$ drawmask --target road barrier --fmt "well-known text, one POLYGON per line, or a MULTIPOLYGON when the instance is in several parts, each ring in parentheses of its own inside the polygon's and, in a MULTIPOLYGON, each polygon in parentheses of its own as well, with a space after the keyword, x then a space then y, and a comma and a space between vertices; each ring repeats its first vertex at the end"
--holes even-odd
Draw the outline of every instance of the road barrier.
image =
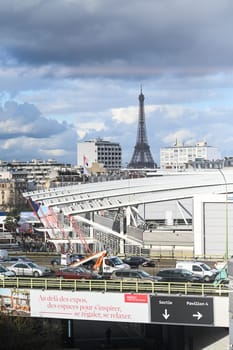
POLYGON ((167 282, 140 281, 114 280, 81 280, 57 278, 37 278, 17 277, 15 278, 10 278, 0 279, 0 288, 17 288, 40 289, 46 289, 44 290, 55 289, 60 290, 85 291, 120 292, 120 293, 129 292, 135 293, 170 294, 187 295, 189 294, 203 296, 211 295, 218 296, 228 296, 228 286, 223 284, 216 286, 210 283, 197 283, 193 284, 189 283, 167 282))

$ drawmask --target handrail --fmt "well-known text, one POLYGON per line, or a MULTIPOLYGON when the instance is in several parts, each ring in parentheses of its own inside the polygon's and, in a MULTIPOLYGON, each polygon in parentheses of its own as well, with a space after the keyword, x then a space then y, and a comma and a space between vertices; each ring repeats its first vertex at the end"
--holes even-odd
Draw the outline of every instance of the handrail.
POLYGON ((111 280, 81 280, 57 278, 41 278, 19 277, 11 278, 0 279, 0 288, 19 288, 54 290, 68 290, 77 291, 84 290, 91 291, 118 292, 122 293, 127 292, 156 294, 155 293, 187 295, 204 296, 210 295, 213 296, 228 296, 229 291, 227 285, 214 286, 213 284, 195 283, 196 284, 173 282, 163 282, 143 281, 111 280))

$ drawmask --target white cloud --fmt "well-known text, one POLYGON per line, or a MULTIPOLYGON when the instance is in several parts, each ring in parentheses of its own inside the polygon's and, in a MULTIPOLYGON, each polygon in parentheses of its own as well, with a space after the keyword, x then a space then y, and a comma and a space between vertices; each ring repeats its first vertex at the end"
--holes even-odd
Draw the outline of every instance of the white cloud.
POLYGON ((195 142, 195 137, 194 133, 189 130, 185 129, 180 129, 182 130, 178 130, 173 133, 170 133, 165 136, 163 140, 164 143, 169 145, 169 146, 176 143, 176 141, 180 144, 184 143, 187 144, 194 144, 195 142))
POLYGON ((1 141, 1 146, 2 150, 7 150, 12 149, 17 146, 18 146, 18 140, 14 139, 10 139, 6 140, 2 142, 1 141))
MULTIPOLYGON (((139 107, 134 106, 130 106, 126 108, 119 108, 111 109, 112 119, 118 123, 131 124, 137 123, 138 121, 139 107)), ((144 108, 145 110, 146 118, 153 112, 157 110, 157 107, 152 105, 148 105, 144 108)))
POLYGON ((50 150, 43 149, 42 152, 44 155, 44 156, 49 158, 52 157, 56 157, 54 158, 59 157, 68 156, 68 152, 63 149, 48 149, 50 150))
POLYGON ((88 122, 86 123, 82 123, 78 124, 77 128, 77 132, 78 136, 82 139, 91 132, 93 131, 98 133, 107 130, 107 128, 103 122, 88 122))
POLYGON ((188 115, 190 115, 190 108, 185 107, 180 105, 169 105, 165 106, 162 106, 158 107, 159 109, 160 114, 164 116, 166 119, 171 120, 178 120, 184 118, 185 114, 188 115))
POLYGON ((137 112, 138 114, 138 110, 136 107, 132 106, 125 108, 116 108, 111 110, 112 115, 112 119, 118 123, 122 123, 129 124, 135 123, 138 119, 137 112))

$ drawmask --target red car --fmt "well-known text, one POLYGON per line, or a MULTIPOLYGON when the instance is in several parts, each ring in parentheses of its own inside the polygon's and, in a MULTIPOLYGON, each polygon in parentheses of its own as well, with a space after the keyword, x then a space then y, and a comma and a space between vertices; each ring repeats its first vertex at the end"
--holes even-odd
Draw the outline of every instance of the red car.
POLYGON ((58 277, 66 279, 101 279, 101 277, 98 273, 90 271, 83 267, 79 266, 75 268, 69 267, 61 269, 55 272, 55 277, 58 277))

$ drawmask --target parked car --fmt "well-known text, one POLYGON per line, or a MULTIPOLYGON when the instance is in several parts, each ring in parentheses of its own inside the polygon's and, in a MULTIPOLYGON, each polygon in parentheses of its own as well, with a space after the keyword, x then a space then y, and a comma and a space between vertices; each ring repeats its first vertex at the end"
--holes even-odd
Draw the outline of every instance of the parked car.
POLYGON ((15 277, 15 273, 4 266, 0 265, 0 279, 15 277))
POLYGON ((69 267, 61 269, 55 272, 55 277, 58 277, 68 279, 101 279, 101 276, 97 273, 89 270, 83 267, 80 266, 75 268, 69 267))
POLYGON ((167 268, 165 269, 161 269, 157 274, 157 276, 161 277, 161 281, 170 282, 195 282, 199 283, 203 282, 203 280, 201 276, 198 276, 194 274, 190 271, 185 269, 173 268, 167 268))
POLYGON ((139 266, 148 267, 155 267, 155 262, 151 259, 145 257, 139 256, 128 256, 130 257, 126 257, 123 261, 129 265, 133 268, 138 268, 139 266))
POLYGON ((120 269, 112 272, 110 279, 119 279, 136 280, 134 279, 143 280, 155 281, 159 281, 162 279, 158 276, 155 276, 151 275, 145 271, 140 269, 120 269))
POLYGON ((201 277, 205 282, 213 282, 218 272, 216 269, 212 269, 210 266, 203 262, 199 261, 177 261, 176 264, 176 268, 182 268, 188 270, 194 274, 201 277))
POLYGON ((51 263, 52 266, 64 265, 68 265, 76 261, 78 261, 84 258, 84 255, 80 254, 64 254, 63 256, 61 255, 53 258, 50 263, 51 263), (64 257, 65 255, 65 259, 64 257))
POLYGON ((31 259, 24 256, 8 256, 8 257, 5 261, 4 259, 4 264, 11 265, 17 262, 34 262, 31 259))
POLYGON ((32 262, 18 262, 14 264, 9 266, 8 269, 14 272, 16 276, 25 276, 38 277, 50 275, 51 271, 50 269, 44 266, 40 266, 32 262))

